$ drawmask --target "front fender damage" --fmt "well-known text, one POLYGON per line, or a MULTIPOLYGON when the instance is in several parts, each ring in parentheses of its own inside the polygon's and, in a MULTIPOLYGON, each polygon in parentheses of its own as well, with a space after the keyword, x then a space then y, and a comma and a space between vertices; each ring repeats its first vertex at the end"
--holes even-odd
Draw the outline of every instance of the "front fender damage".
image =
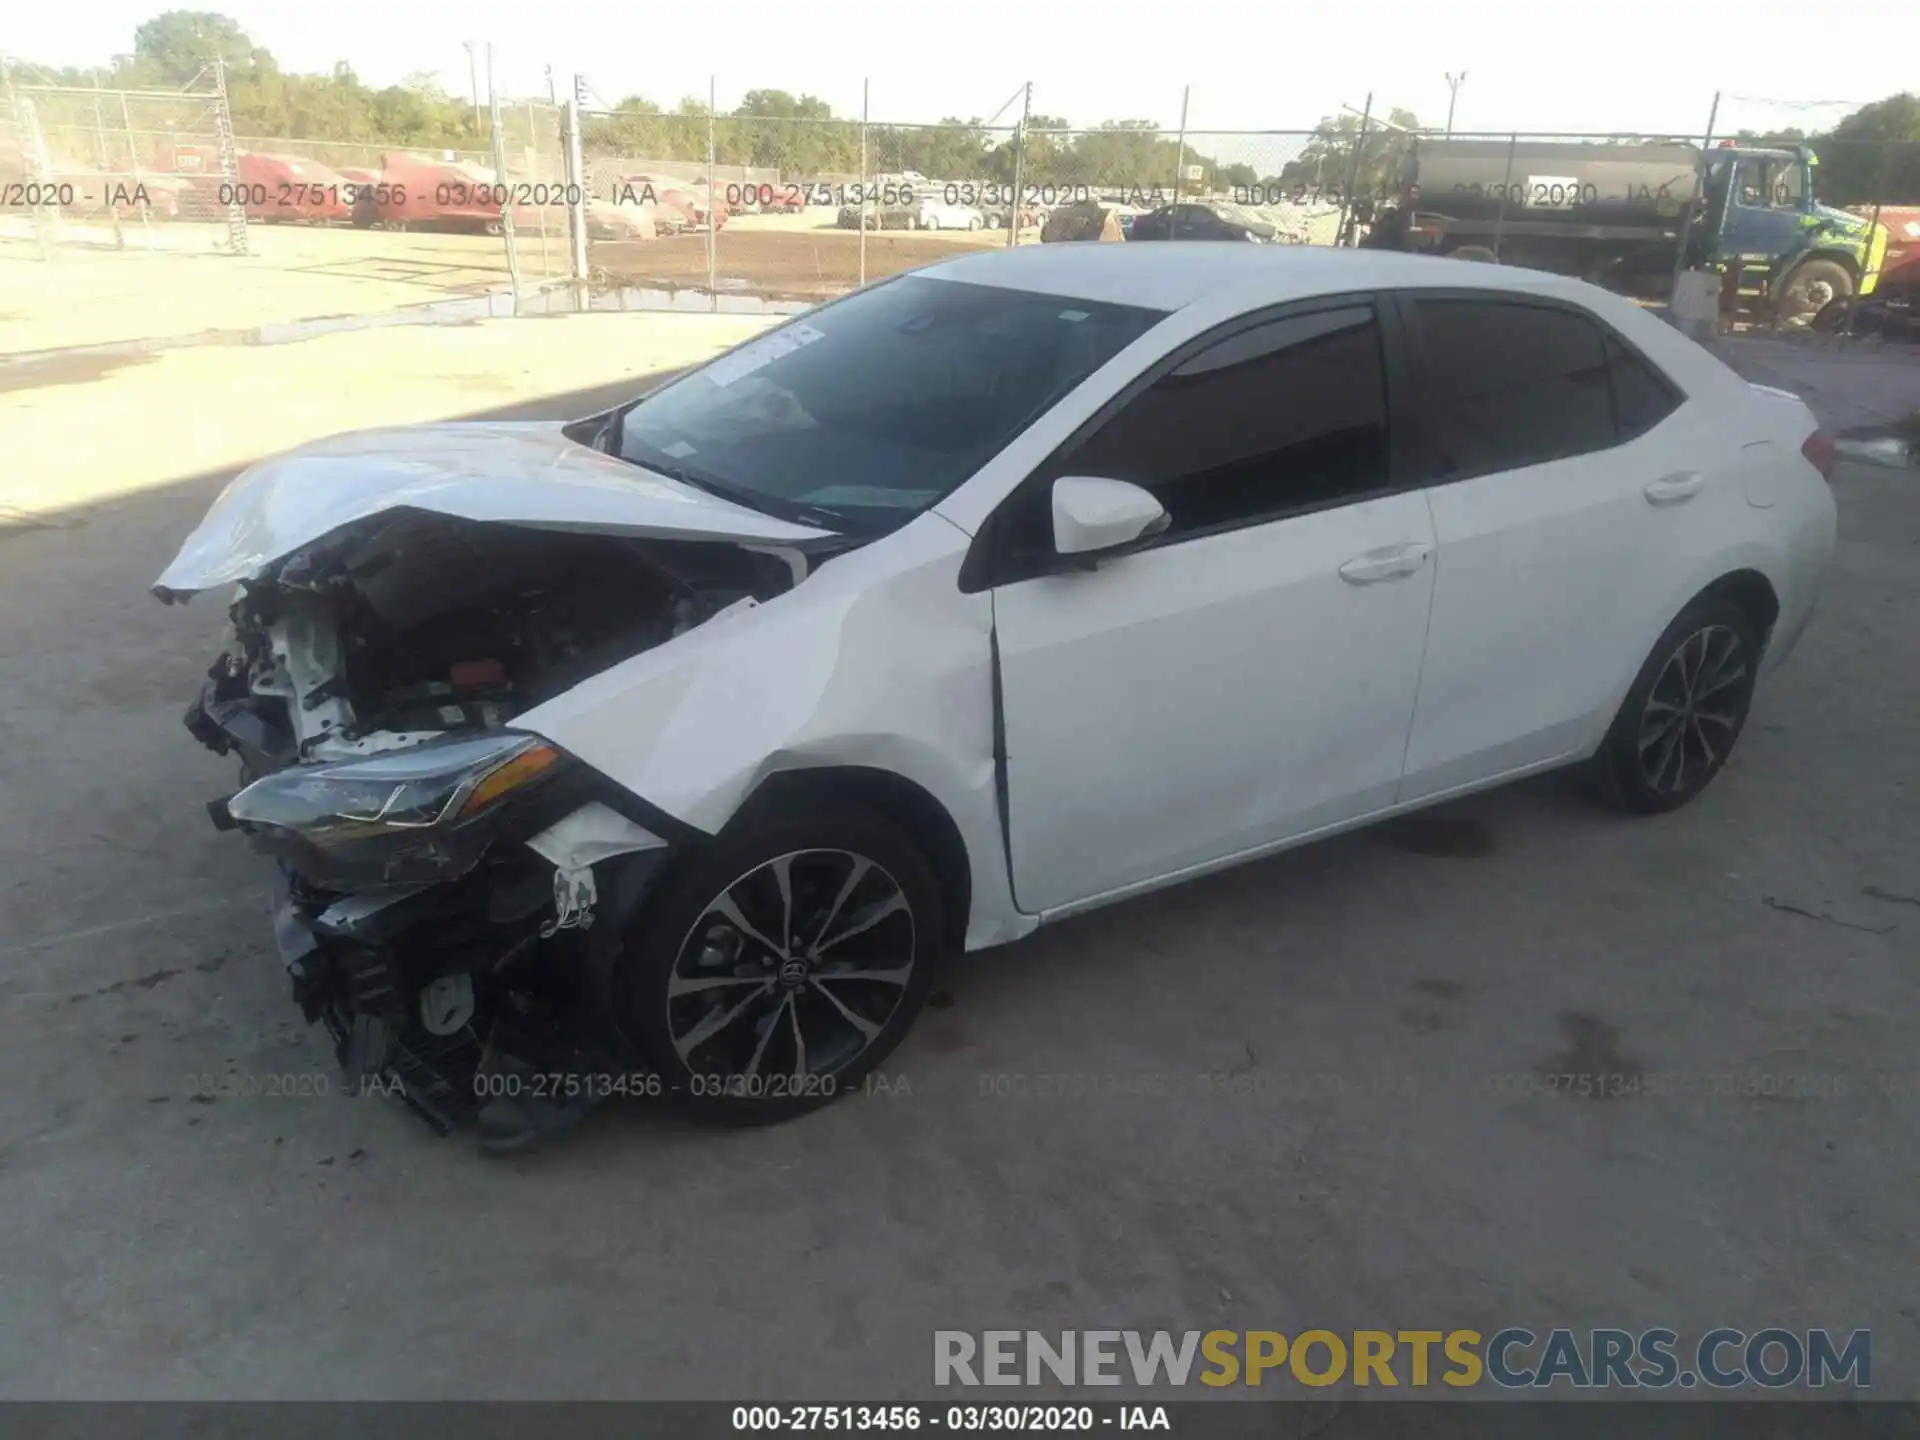
POLYGON ((633 657, 512 720, 514 728, 541 735, 670 816, 706 835, 721 832, 766 780, 783 772, 843 767, 883 771, 919 785, 951 816, 968 851, 973 901, 966 925, 969 950, 1006 942, 1034 928, 1013 906, 998 810, 994 748, 990 594, 961 595, 957 581, 968 538, 941 518, 928 514, 891 538, 883 553, 870 549, 841 557, 794 590, 756 608, 749 620, 715 620, 668 646, 633 657))

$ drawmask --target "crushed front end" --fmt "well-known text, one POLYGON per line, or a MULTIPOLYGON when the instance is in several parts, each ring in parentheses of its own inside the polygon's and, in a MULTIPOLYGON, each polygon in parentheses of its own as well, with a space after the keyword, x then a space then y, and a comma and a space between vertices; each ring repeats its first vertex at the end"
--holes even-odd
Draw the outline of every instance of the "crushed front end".
POLYGON ((513 1148, 568 1126, 645 1067, 618 1024, 614 992, 623 936, 670 855, 675 823, 535 734, 512 730, 511 717, 624 659, 791 586, 796 568, 787 558, 730 544, 545 532, 400 510, 348 528, 243 580, 231 605, 229 640, 184 719, 209 749, 239 758, 241 789, 208 806, 216 826, 242 831, 279 866, 273 924, 298 1004, 330 1034, 350 1092, 395 1094, 442 1133, 476 1117, 485 1147, 513 1148))

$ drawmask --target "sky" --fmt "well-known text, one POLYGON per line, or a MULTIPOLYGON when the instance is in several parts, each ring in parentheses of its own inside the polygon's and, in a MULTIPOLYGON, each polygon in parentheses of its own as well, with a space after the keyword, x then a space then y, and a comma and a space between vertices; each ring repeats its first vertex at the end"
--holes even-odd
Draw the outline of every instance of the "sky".
MULTIPOLYGON (((181 0, 230 15, 288 71, 327 71, 341 58, 375 86, 429 71, 452 94, 468 91, 467 41, 474 42, 484 97, 487 42, 501 93, 522 98, 545 94, 547 65, 563 98, 576 71, 607 104, 636 92, 665 105, 713 90, 723 111, 755 87, 815 94, 843 115, 860 115, 864 80, 874 121, 929 122, 948 116, 1017 119, 1021 86, 1031 81, 1033 110, 1081 125, 1128 117, 1179 125, 1185 91, 1188 131, 1306 129, 1343 106, 1411 109, 1424 125, 1446 121, 1450 73, 1463 72, 1454 124, 1461 130, 1704 132, 1716 91, 1723 92, 1719 130, 1825 126, 1859 104, 1920 85, 1912 60, 1920 22, 1911 0, 1854 0, 1845 6, 1844 35, 1870 43, 1808 44, 1806 5, 1685 6, 1636 0, 1570 10, 1495 0, 1354 1, 1300 6, 1213 0, 1147 5, 1121 0, 953 0, 915 5, 864 0, 694 0, 646 6, 602 0, 325 0, 181 0)), ((135 26, 168 6, 168 0, 86 0, 86 4, 19 4, 0 26, 0 52, 56 66, 97 64, 131 48, 135 26)))

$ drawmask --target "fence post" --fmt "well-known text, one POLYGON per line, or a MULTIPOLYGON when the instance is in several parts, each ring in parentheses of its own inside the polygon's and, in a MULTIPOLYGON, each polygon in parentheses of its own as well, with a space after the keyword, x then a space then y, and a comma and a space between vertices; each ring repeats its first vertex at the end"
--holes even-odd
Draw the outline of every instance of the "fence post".
POLYGON ((717 313, 717 233, 718 223, 715 187, 715 162, 717 79, 710 74, 709 89, 707 163, 707 235, 708 289, 711 312, 717 313))
POLYGON ((1182 196, 1182 185, 1184 169, 1184 142, 1187 125, 1190 93, 1190 86, 1184 86, 1177 144, 1173 194, 1173 203, 1178 204, 1182 196))
POLYGON ((1032 81, 1024 82, 1022 115, 1015 136, 1015 164, 1013 193, 1009 207, 1009 220, 1008 245, 1010 249, 1018 244, 1023 177, 1025 140, 1030 111, 1032 81))
POLYGON ((491 66, 489 62, 490 87, 489 102, 489 122, 493 168, 497 184, 502 189, 501 218, 501 231, 511 287, 517 305, 521 293, 521 282, 511 205, 511 185, 507 182, 504 148, 501 133, 501 110, 499 97, 491 84, 491 66))
POLYGON ((1503 180, 1500 204, 1497 214, 1492 249, 1495 261, 1499 263, 1505 222, 1510 195, 1512 173, 1517 147, 1517 131, 1510 134, 1509 146, 1503 180))
POLYGON ((866 247, 868 203, 868 172, 869 166, 868 143, 868 127, 870 88, 870 79, 863 79, 863 103, 860 136, 860 179, 859 184, 860 212, 858 218, 858 284, 864 288, 866 281, 866 247))
POLYGON ((236 147, 231 121, 223 58, 216 58, 214 64, 216 83, 216 112, 215 117, 217 145, 222 175, 228 189, 229 201, 226 207, 229 250, 235 257, 249 254, 246 211, 240 197, 236 147))
POLYGON ((1370 123, 1373 94, 1369 92, 1366 99, 1343 200, 1343 216, 1339 232, 1341 246, 1346 246, 1357 239, 1357 224, 1355 220, 1355 191, 1358 185, 1370 123))
MULTIPOLYGON (((144 169, 142 165, 126 92, 122 90, 119 94, 123 123, 132 164, 137 193, 144 189, 144 169)), ((138 208, 144 234, 148 242, 152 242, 152 228, 151 205, 146 201, 138 201, 138 208)))
MULTIPOLYGON (((8 99, 13 112, 13 129, 19 132, 19 146, 27 158, 27 173, 36 180, 47 180, 51 168, 46 159, 46 136, 40 133, 40 112, 33 108, 33 102, 15 90, 11 80, 8 84, 8 99)), ((60 215, 60 207, 48 194, 48 188, 42 184, 40 205, 33 205, 33 237, 40 248, 40 259, 52 259, 54 255, 54 226, 47 215, 60 215)))
MULTIPOLYGON (((1867 240, 1867 249, 1864 261, 1871 262, 1873 253, 1873 238, 1880 226, 1884 199, 1892 187, 1895 156, 1899 140, 1884 141, 1883 160, 1867 240)), ((1884 271, 1885 258, 1883 253, 1879 267, 1872 268, 1863 267, 1860 293, 1865 294, 1867 285, 1877 283, 1876 277, 1884 271)))
MULTIPOLYGON (((1706 132, 1703 140, 1693 185, 1683 220, 1672 274, 1669 301, 1678 293, 1680 276, 1685 268, 1696 208, 1704 191, 1721 94, 1716 91, 1712 104, 1706 132)), ((1729 185, 1733 182, 1730 174, 1729 185)))
MULTIPOLYGON (((535 103, 530 100, 525 104, 528 131, 524 153, 527 177, 535 195, 542 193, 544 182, 542 158, 539 153, 540 128, 536 115, 535 103)), ((540 260, 542 289, 551 276, 548 254, 548 204, 536 202, 536 209, 540 230, 540 260)))
POLYGON ((581 120, 578 93, 581 83, 580 77, 575 75, 574 93, 566 104, 564 115, 567 132, 565 138, 565 157, 570 227, 570 269, 576 296, 584 298, 589 278, 588 243, 586 220, 587 177, 582 156, 581 120))
MULTIPOLYGON (((93 76, 95 135, 100 150, 99 169, 104 172, 112 171, 112 161, 109 155, 102 108, 103 99, 97 71, 93 76)), ((124 250, 127 246, 121 225, 117 206, 109 204, 108 211, 116 249, 124 250)))

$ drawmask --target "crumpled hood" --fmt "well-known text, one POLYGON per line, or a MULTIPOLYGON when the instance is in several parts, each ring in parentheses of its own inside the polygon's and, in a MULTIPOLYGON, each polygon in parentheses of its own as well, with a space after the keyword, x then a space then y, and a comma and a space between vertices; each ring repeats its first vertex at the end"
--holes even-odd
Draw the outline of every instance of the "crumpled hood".
POLYGON ((450 422, 354 432, 317 441, 247 468, 226 487, 152 588, 164 598, 253 579, 273 563, 355 521, 394 509, 411 508, 471 520, 537 528, 654 537, 792 544, 829 533, 766 515, 580 445, 561 434, 561 422, 450 422))

